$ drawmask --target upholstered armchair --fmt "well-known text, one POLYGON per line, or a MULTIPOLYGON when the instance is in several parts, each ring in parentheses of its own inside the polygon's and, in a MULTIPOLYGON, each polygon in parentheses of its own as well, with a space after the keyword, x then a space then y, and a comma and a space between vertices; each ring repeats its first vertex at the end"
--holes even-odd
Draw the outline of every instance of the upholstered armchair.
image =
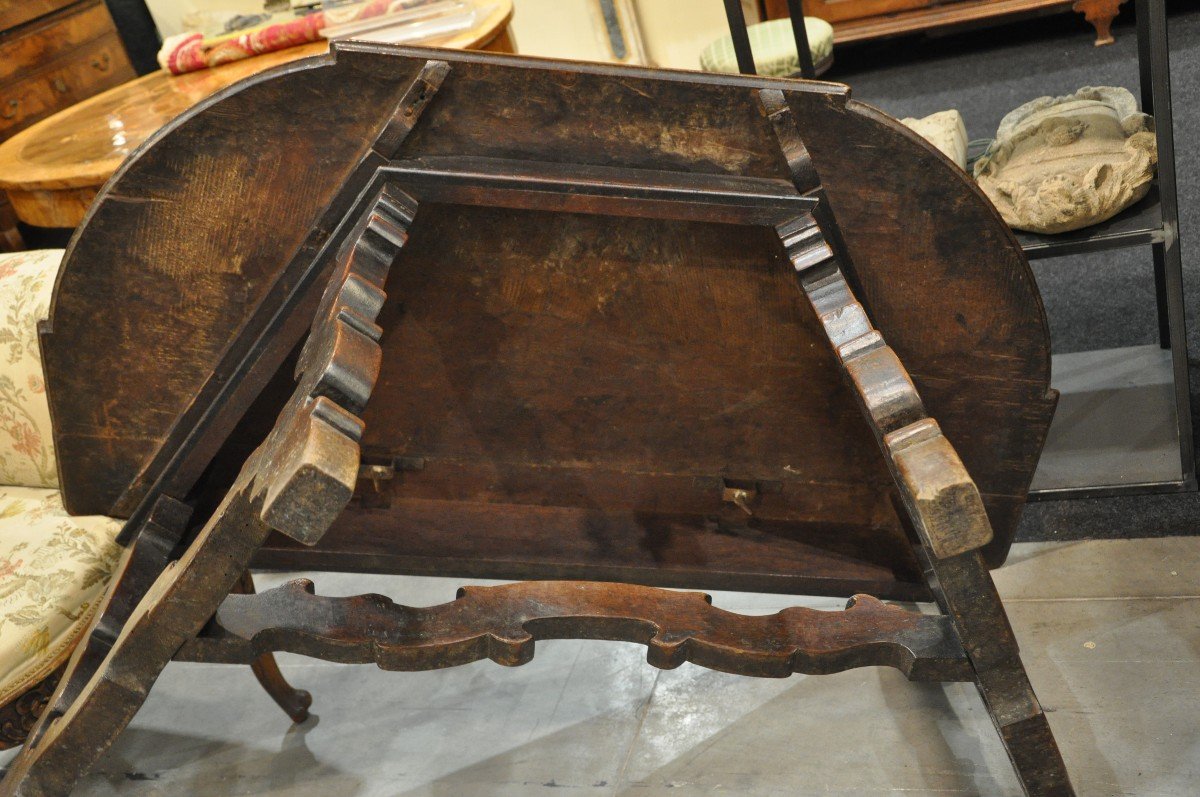
POLYGON ((64 664, 88 626, 121 550, 114 541, 122 521, 100 516, 73 517, 66 514, 59 496, 57 469, 36 328, 39 321, 45 318, 62 255, 58 249, 0 255, 0 749, 20 745, 55 687, 64 664))

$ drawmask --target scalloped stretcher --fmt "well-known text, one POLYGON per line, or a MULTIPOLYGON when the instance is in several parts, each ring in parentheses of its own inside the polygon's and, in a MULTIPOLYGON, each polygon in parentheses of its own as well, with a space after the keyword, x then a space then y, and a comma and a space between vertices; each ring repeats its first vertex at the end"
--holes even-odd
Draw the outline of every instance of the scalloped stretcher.
POLYGON ((893 666, 913 680, 974 681, 1029 795, 1073 795, 1063 763, 987 569, 1004 559, 1054 404, 1044 317, 1027 264, 988 204, 954 167, 890 119, 848 99, 844 86, 638 70, 388 47, 336 44, 331 54, 245 82, 176 121, 131 158, 95 205, 74 240, 42 335, 67 506, 128 515, 127 551, 89 635, 1 787, 0 795, 66 795, 131 719, 171 659, 251 664, 270 694, 295 720, 307 715, 308 695, 291 689, 274 666, 274 650, 345 662, 375 662, 387 670, 442 668, 483 658, 518 666, 533 657, 535 639, 595 638, 645 643, 651 665, 686 662, 752 676, 829 673, 860 666, 893 666), (405 608, 377 595, 324 599, 308 581, 254 595, 247 569, 254 563, 553 579, 465 590, 448 605, 405 608), (941 615, 924 615, 856 594, 842 613, 793 608, 771 617, 742 617, 661 585, 858 593, 934 599, 941 615))

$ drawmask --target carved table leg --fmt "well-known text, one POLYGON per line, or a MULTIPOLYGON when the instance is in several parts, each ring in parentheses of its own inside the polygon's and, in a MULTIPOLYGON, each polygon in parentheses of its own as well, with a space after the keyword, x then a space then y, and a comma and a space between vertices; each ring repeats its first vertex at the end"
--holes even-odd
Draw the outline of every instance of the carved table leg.
POLYGON ((335 346, 332 358, 320 372, 325 376, 302 384, 303 399, 285 410, 275 431, 248 462, 231 491, 180 559, 169 564, 134 610, 94 675, 60 716, 44 716, 38 732, 21 753, 0 788, 0 794, 27 797, 64 797, 131 721, 163 668, 182 645, 199 632, 216 606, 236 585, 254 554, 273 528, 291 534, 312 535, 318 524, 328 525, 348 502, 357 479, 360 421, 320 393, 328 390, 327 381, 340 381, 341 374, 369 375, 379 363, 357 364, 343 354, 354 346, 335 346))
POLYGON ((1096 30, 1097 35, 1094 46, 1101 46, 1113 43, 1115 40, 1111 33, 1111 24, 1119 13, 1120 5, 1126 0, 1076 0, 1072 8, 1076 11, 1083 14, 1096 30))
POLYGON ((1075 793, 1070 783, 1064 762, 1043 710, 1035 694, 1020 657, 1018 645, 988 570, 976 551, 947 559, 935 560, 923 555, 925 568, 938 601, 953 620, 976 673, 975 682, 1027 795, 1031 797, 1072 797, 1075 793))
POLYGON ((978 688, 1028 797, 1072 797, 1074 793, 1056 743, 1021 661, 1016 641, 979 549, 993 538, 981 496, 954 449, 927 413, 916 387, 899 358, 873 326, 866 308, 858 302, 844 271, 845 253, 832 212, 824 199, 820 182, 784 96, 776 90, 760 90, 760 106, 772 125, 782 153, 799 193, 820 198, 818 210, 776 228, 801 288, 841 366, 844 375, 892 473, 896 486, 896 510, 926 571, 926 579, 944 613, 949 617, 972 665, 978 688))
MULTIPOLYGON (((46 711, 0 787, 0 797, 65 797, 132 720, 162 670, 182 646, 197 635, 220 603, 242 580, 251 559, 273 529, 310 544, 317 541, 349 501, 357 480, 362 422, 358 419, 378 376, 382 356, 377 342, 382 331, 373 322, 383 299, 382 285, 389 265, 403 242, 404 224, 412 214, 397 219, 393 213, 411 210, 404 195, 384 189, 368 213, 359 235, 330 284, 296 371, 300 383, 265 442, 251 455, 223 500, 178 559, 167 563, 128 612, 104 611, 117 625, 111 629, 101 619, 85 653, 82 645, 70 664, 53 711, 46 711)), ((258 673, 273 696, 282 681, 268 664, 258 673)), ((133 558, 140 549, 136 544, 126 555, 133 558)))
MULTIPOLYGON (((298 724, 308 720, 312 697, 308 691, 296 689, 286 681, 272 653, 265 653, 257 658, 250 666, 260 685, 293 722, 298 724)), ((234 590, 235 594, 256 594, 252 573, 245 571, 234 590)))

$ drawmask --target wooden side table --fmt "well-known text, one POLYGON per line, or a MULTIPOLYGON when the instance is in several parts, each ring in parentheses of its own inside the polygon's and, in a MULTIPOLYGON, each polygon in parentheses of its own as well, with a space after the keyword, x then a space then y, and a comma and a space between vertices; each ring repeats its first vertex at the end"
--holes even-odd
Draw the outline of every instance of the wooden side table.
MULTIPOLYGON (((130 153, 151 135, 196 103, 245 77, 291 61, 325 52, 328 46, 324 41, 230 63, 211 69, 175 76, 160 70, 110 90, 53 115, 0 145, 0 189, 6 191, 19 220, 35 227, 71 228, 80 224, 97 193, 130 153)), ((509 26, 513 12, 512 0, 501 0, 481 23, 439 44, 448 48, 516 52, 509 26)))
MULTIPOLYGON (((1084 15, 1097 31, 1096 46, 1112 43, 1111 26, 1124 0, 803 0, 803 13, 829 21, 834 27, 835 43, 844 43, 944 28, 990 20, 1001 22, 1003 18, 1018 15, 1061 11, 1070 8, 1084 15)), ((787 0, 763 0, 765 15, 770 19, 787 17, 787 0)))

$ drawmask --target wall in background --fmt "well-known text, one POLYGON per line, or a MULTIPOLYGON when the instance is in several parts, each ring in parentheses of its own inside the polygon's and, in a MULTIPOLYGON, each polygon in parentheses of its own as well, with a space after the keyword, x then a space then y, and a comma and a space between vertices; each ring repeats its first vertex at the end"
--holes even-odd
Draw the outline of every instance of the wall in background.
POLYGON ((263 9, 263 0, 145 0, 162 37, 166 38, 189 29, 184 23, 184 17, 189 14, 208 11, 247 13, 261 13, 263 9))
MULTIPOLYGON (((700 52, 714 39, 728 32, 722 0, 613 0, 606 4, 598 0, 514 0, 515 11, 511 28, 519 53, 572 60, 631 63, 680 69, 698 70, 700 52), (614 21, 618 31, 616 39, 610 34, 605 5, 609 20, 614 21)), ((260 13, 263 6, 262 0, 145 0, 162 37, 175 35, 191 28, 184 22, 187 16, 205 12, 260 13)), ((742 0, 748 21, 752 23, 759 20, 758 0, 742 0)))
MULTIPOLYGON (((618 56, 606 25, 604 7, 600 0, 514 0, 515 10, 512 26, 519 53, 576 60, 631 63, 682 69, 698 70, 700 53, 712 40, 729 33, 722 0, 612 0, 608 13, 618 23, 625 53, 618 56)), ((753 0, 742 0, 749 23, 759 20, 758 4, 753 0)))

